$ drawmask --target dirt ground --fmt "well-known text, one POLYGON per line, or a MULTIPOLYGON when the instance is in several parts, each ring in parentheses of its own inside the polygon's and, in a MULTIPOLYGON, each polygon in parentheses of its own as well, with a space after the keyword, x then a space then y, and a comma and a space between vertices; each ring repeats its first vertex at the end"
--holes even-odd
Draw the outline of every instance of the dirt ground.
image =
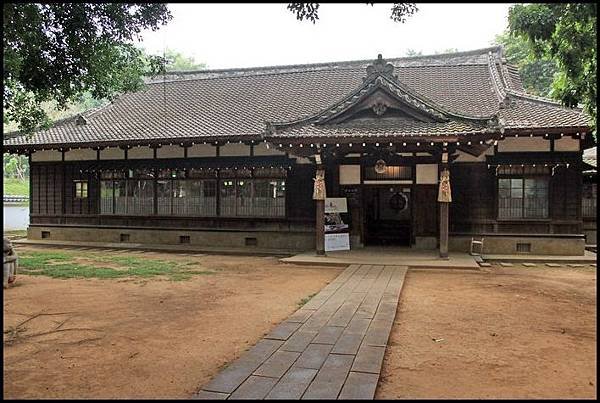
POLYGON ((411 271, 407 274, 393 330, 390 339, 376 396, 380 399, 452 398, 596 398, 596 269, 589 266, 585 268, 529 268, 518 265, 510 268, 495 266, 486 272, 411 271))
MULTIPOLYGON (((278 263, 277 258, 220 256, 208 256, 184 258, 198 259, 204 267, 219 271, 215 274, 195 276, 188 281, 172 281, 155 279, 63 280, 40 276, 18 275, 16 285, 4 292, 4 382, 4 398, 187 398, 215 375, 224 364, 232 361, 298 308, 301 300, 317 292, 341 272, 340 268, 296 266, 278 263)), ((176 259, 178 255, 153 253, 136 256, 176 259)))

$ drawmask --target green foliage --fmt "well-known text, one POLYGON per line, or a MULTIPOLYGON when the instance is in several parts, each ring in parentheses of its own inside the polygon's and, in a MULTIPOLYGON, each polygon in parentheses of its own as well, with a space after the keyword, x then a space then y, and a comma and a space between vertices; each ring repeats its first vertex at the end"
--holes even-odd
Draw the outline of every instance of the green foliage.
POLYGON ((289 3, 287 7, 290 11, 296 14, 296 18, 301 21, 305 19, 309 20, 313 22, 313 25, 318 19, 318 11, 320 4, 318 3, 289 3))
POLYGON ((403 23, 406 21, 406 17, 411 17, 418 9, 415 3, 394 3, 392 6, 390 18, 394 21, 403 23))
POLYGON ((405 56, 409 57, 418 56, 422 56, 422 52, 421 50, 417 51, 409 48, 405 53, 405 56))
POLYGON ((436 55, 443 54, 456 53, 460 51, 456 48, 446 48, 446 49, 439 51, 435 51, 434 54, 436 55))
MULTIPOLYGON (((405 56, 409 57, 418 56, 423 56, 423 54, 421 50, 417 51, 413 49, 409 48, 405 53, 405 56)), ((444 54, 453 53, 457 53, 459 49, 455 48, 446 48, 448 49, 434 51, 434 55, 444 54)))
POLYGON ((164 69, 164 59, 155 56, 149 57, 131 43, 143 29, 156 29, 170 20, 171 16, 165 4, 93 3, 5 3, 3 7, 4 13, 4 59, 4 118, 16 122, 21 132, 30 133, 39 127, 47 127, 51 120, 42 106, 43 102, 54 101, 59 109, 64 109, 87 92, 95 99, 113 98, 118 93, 138 90, 143 84, 142 76, 147 73, 158 73, 164 69))
POLYGON ((572 107, 582 103, 586 111, 592 118, 594 126, 597 114, 596 99, 596 76, 597 62, 596 49, 597 45, 596 32, 597 7, 596 3, 554 3, 546 4, 515 5, 509 9, 509 28, 512 35, 521 37, 529 42, 535 55, 548 57, 556 62, 558 70, 554 78, 550 95, 564 104, 572 107))
POLYGON ((23 155, 19 155, 4 153, 3 156, 3 176, 6 178, 15 178, 23 182, 29 174, 29 167, 28 158, 23 155))
POLYGON ((111 256, 91 254, 85 254, 86 263, 76 262, 76 253, 66 252, 53 252, 25 251, 19 257, 20 273, 32 275, 42 275, 54 278, 90 278, 107 279, 137 277, 146 278, 161 276, 166 276, 169 280, 178 281, 190 279, 195 275, 205 275, 214 274, 214 271, 202 270, 195 269, 196 263, 190 266, 189 262, 185 263, 126 256, 111 256))
MULTIPOLYGON (((91 109, 97 108, 107 104, 110 100, 106 99, 97 100, 92 97, 91 93, 85 92, 63 107, 59 107, 56 101, 43 101, 39 106, 45 114, 44 119, 48 119, 48 124, 52 124, 58 120, 82 113, 91 109)), ((3 129, 4 133, 12 132, 19 129, 18 122, 12 121, 5 119, 3 123, 3 129)))
MULTIPOLYGON (((320 6, 320 3, 289 3, 287 7, 291 12, 295 14, 297 19, 301 21, 305 20, 305 19, 314 23, 319 19, 318 14, 318 10, 320 6)), ((406 21, 406 17, 412 16, 418 9, 415 3, 395 3, 392 5, 390 18, 396 22, 404 23, 406 21)), ((372 5, 375 3, 366 3, 372 5)))
POLYGON ((173 71, 182 71, 197 70, 206 68, 206 63, 196 63, 193 57, 186 57, 181 53, 171 49, 167 48, 165 52, 164 58, 166 59, 166 71, 172 72, 173 71))
POLYGON ((505 55, 508 62, 518 68, 522 81, 524 89, 529 93, 544 97, 550 97, 554 77, 557 71, 557 65, 555 61, 547 55, 536 55, 530 42, 522 37, 510 35, 509 31, 495 37, 494 45, 500 44, 504 47, 505 55))
POLYGON ((4 177, 3 180, 3 195, 25 196, 29 196, 29 183, 28 178, 22 180, 14 178, 8 178, 4 177))
POLYGON ((304 305, 312 299, 316 294, 317 293, 314 293, 307 296, 308 297, 303 298, 299 301, 297 305, 300 307, 304 306, 304 305))

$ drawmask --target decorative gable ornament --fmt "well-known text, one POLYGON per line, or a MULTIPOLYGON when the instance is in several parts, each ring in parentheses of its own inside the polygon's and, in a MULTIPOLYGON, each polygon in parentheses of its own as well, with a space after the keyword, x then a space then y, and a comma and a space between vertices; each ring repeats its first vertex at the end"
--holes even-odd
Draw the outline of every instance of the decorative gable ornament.
POLYGON ((397 79, 397 75, 394 75, 394 68, 393 64, 387 62, 383 59, 381 54, 378 54, 378 58, 370 65, 368 65, 366 69, 367 75, 363 80, 363 82, 368 80, 375 76, 384 76, 393 79, 397 79))
POLYGON ((76 118, 75 124, 78 126, 85 125, 87 124, 87 120, 84 116, 80 115, 76 118))
POLYGON ((381 102, 377 102, 372 106, 372 110, 374 111, 377 116, 382 116, 386 111, 388 107, 385 103, 381 102))

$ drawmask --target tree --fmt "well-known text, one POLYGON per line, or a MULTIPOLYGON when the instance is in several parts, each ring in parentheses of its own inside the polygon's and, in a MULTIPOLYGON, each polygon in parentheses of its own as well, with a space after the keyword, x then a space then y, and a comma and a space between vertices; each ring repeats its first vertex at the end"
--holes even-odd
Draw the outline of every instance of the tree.
POLYGON ((3 158, 3 176, 9 178, 17 178, 22 181, 28 176, 29 172, 29 166, 27 157, 23 155, 19 155, 4 153, 3 158))
POLYGON ((156 73, 164 70, 164 59, 155 56, 149 57, 131 43, 138 38, 143 29, 156 30, 172 18, 165 4, 95 3, 4 3, 4 60, 4 119, 16 122, 22 132, 30 133, 40 126, 49 126, 50 119, 42 107, 42 102, 55 102, 58 108, 64 108, 87 92, 95 99, 113 98, 117 93, 138 90, 143 84, 143 76, 148 73, 156 73))
POLYGON ((444 54, 456 53, 460 51, 456 48, 448 48, 440 51, 435 51, 434 53, 435 55, 444 54))
POLYGON ((525 90, 532 94, 544 97, 550 97, 554 76, 557 71, 557 65, 555 61, 547 55, 536 56, 530 43, 525 39, 519 36, 513 36, 508 32, 496 36, 493 45, 503 45, 507 61, 518 68, 522 81, 525 90))
POLYGON ((410 48, 406 50, 405 54, 407 57, 422 56, 422 52, 421 50, 417 51, 411 48, 410 48))
POLYGON ((528 41, 532 48, 534 55, 541 57, 545 56, 555 61, 557 66, 557 73, 554 77, 552 85, 551 97, 560 100, 564 105, 572 107, 582 103, 585 110, 592 118, 594 127, 597 114, 596 99, 596 71, 597 67, 596 54, 597 41, 596 37, 597 31, 596 23, 597 13, 596 3, 554 3, 545 4, 515 5, 509 9, 509 29, 511 34, 522 38, 528 41))
MULTIPOLYGON (((313 25, 319 19, 318 14, 318 10, 320 6, 320 3, 289 3, 287 7, 292 13, 296 14, 297 19, 301 21, 305 19, 313 22, 313 25)), ((397 22, 405 23, 406 17, 412 16, 418 9, 415 3, 394 3, 392 6, 390 18, 397 22)), ((366 3, 372 5, 375 3, 366 3)))
POLYGON ((186 57, 181 53, 171 49, 167 48, 165 51, 166 67, 166 71, 179 71, 194 70, 203 69, 207 67, 205 63, 196 63, 193 57, 186 57))
MULTIPOLYGON (((413 49, 409 48, 405 53, 405 56, 410 57, 419 56, 423 56, 422 50, 417 51, 413 49)), ((446 48, 448 49, 441 50, 437 50, 432 54, 436 55, 452 53, 457 53, 459 49, 455 48, 446 48)))

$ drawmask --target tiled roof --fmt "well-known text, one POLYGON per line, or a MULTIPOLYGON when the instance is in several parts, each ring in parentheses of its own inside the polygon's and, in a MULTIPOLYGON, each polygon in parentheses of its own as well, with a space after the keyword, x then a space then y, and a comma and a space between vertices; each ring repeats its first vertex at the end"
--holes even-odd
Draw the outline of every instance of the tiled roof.
POLYGON ((583 155, 583 161, 587 164, 594 167, 595 169, 597 166, 597 147, 593 147, 588 149, 584 150, 583 155))
POLYGON ((421 122, 413 119, 393 118, 382 118, 374 121, 363 119, 356 119, 348 122, 331 125, 295 125, 278 132, 270 138, 287 138, 312 137, 335 138, 379 138, 384 139, 388 137, 433 137, 441 135, 455 135, 480 134, 489 132, 488 126, 484 123, 452 121, 446 122, 421 122))
MULTIPOLYGON (((4 145, 10 149, 27 146, 44 146, 133 143, 203 139, 223 137, 256 138, 265 133, 266 123, 298 120, 322 112, 360 87, 366 74, 366 68, 373 60, 356 61, 302 65, 203 71, 175 74, 151 83, 142 91, 122 95, 112 103, 96 111, 84 114, 87 124, 77 126, 75 118, 62 120, 49 129, 37 132, 31 136, 5 136, 4 145)), ((495 47, 453 54, 389 59, 400 82, 415 94, 436 104, 449 113, 472 116, 487 116, 499 114, 507 128, 545 128, 588 125, 580 110, 563 108, 556 104, 533 98, 521 93, 522 86, 514 69, 503 64, 500 48, 495 47), (498 87, 516 101, 503 110, 499 109, 498 87)), ((455 122, 433 127, 427 133, 468 131, 473 128, 455 122)), ((415 134, 426 129, 414 123, 415 134)))

